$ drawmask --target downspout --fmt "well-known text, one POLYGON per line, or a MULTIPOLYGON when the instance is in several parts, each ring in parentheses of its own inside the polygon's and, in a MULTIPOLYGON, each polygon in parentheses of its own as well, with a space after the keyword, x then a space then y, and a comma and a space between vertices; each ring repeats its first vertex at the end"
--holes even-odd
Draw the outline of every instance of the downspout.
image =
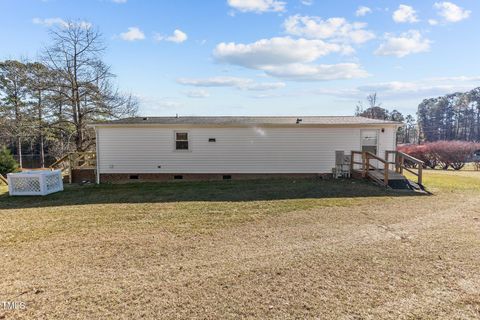
POLYGON ((96 177, 96 184, 100 184, 100 169, 99 162, 100 156, 99 149, 100 151, 99 142, 99 133, 97 129, 97 127, 94 127, 96 139, 95 144, 96 142, 96 171, 95 169, 96 177))

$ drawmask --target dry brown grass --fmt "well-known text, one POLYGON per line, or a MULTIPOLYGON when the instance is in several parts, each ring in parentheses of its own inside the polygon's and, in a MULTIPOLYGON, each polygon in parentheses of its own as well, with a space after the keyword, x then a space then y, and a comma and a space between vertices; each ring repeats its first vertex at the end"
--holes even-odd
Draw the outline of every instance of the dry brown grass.
POLYGON ((426 180, 435 196, 412 196, 391 194, 367 185, 344 182, 288 181, 205 184, 184 184, 71 188, 65 193, 42 199, 0 197, 0 232, 1 264, 0 301, 23 301, 27 309, 14 311, 0 310, 0 317, 27 319, 103 319, 242 318, 401 319, 479 319, 480 313, 480 173, 427 172, 426 180))

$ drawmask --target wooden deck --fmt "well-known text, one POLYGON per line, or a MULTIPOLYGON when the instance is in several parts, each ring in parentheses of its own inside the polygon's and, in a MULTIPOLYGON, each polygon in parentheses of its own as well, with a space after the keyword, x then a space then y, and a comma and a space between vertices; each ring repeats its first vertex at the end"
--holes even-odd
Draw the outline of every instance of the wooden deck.
MULTIPOLYGON (((369 174, 372 178, 383 181, 384 179, 385 174, 385 170, 381 169, 377 170, 370 170, 369 174)), ((388 180, 404 180, 406 179, 404 175, 396 172, 392 170, 388 170, 388 180)))
POLYGON ((353 177, 360 177, 369 179, 380 185, 382 185, 388 188, 401 189, 409 188, 411 185, 408 180, 403 174, 404 170, 409 172, 418 178, 416 185, 422 188, 423 162, 408 155, 397 151, 385 151, 385 159, 369 152, 351 151, 351 165, 350 170, 353 177), (415 166, 411 167, 406 166, 407 161, 415 166))
MULTIPOLYGON (((51 170, 57 169, 61 170, 64 180, 68 180, 69 183, 71 183, 75 180, 74 173, 78 174, 83 171, 88 170, 93 172, 96 168, 96 152, 72 152, 74 153, 69 153, 60 159, 50 166, 51 170)), ((89 176, 88 172, 86 176, 89 176)))

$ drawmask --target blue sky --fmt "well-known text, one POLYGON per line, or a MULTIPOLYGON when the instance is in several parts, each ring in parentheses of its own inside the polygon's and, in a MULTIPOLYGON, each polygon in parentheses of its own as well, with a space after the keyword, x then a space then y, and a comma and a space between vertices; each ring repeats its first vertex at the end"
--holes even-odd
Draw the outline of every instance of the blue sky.
POLYGON ((165 1, 129 0, 0 0, 0 59, 35 58, 49 40, 48 29, 69 20, 79 20, 95 26, 101 31, 108 48, 104 58, 117 76, 117 84, 123 90, 137 95, 141 102, 140 113, 146 115, 297 115, 349 115, 353 113, 356 103, 376 91, 385 108, 398 109, 405 113, 415 113, 421 99, 480 87, 480 42, 478 37, 480 2, 476 0, 431 1, 275 0, 217 0, 201 1, 185 0, 165 1))

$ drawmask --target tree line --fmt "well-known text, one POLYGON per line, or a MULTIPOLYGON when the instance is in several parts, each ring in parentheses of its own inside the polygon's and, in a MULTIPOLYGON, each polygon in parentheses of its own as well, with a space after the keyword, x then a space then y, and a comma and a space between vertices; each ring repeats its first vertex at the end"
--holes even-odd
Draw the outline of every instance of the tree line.
POLYGON ((450 94, 441 97, 426 99, 418 106, 418 124, 422 140, 430 142, 443 140, 480 141, 480 87, 467 92, 450 94))
POLYGON ((71 151, 84 151, 93 149, 95 143, 94 134, 87 124, 91 122, 136 115, 138 108, 138 102, 134 96, 120 92, 113 83, 114 75, 110 72, 110 67, 103 62, 102 57, 105 47, 100 33, 94 27, 72 21, 63 26, 50 30, 51 44, 41 51, 38 61, 24 61, 8 60, 0 62, 0 145, 7 145, 16 155, 21 168, 23 160, 22 156, 24 148, 40 155, 40 164, 43 168, 46 164, 45 154, 50 154, 57 158, 71 151))
POLYGON ((418 107, 417 119, 411 115, 404 115, 396 109, 390 111, 382 106, 378 101, 377 93, 370 94, 367 98, 367 103, 366 108, 362 102, 357 103, 355 115, 370 118, 403 122, 404 126, 398 130, 397 141, 400 144, 412 144, 433 142, 440 141, 461 141, 480 142, 480 87, 464 93, 456 93, 434 98, 424 99, 418 107))

